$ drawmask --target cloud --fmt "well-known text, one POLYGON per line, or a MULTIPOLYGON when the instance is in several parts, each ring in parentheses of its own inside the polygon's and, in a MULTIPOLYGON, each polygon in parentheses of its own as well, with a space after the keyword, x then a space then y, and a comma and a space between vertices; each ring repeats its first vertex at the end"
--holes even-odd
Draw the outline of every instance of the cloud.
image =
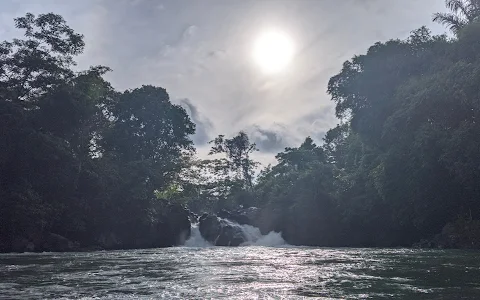
POLYGON ((194 105, 190 99, 180 99, 179 102, 186 110, 192 120, 196 125, 196 132, 193 138, 195 145, 199 146, 203 146, 207 144, 212 138, 211 134, 213 126, 211 121, 205 116, 199 112, 198 108, 194 105))
POLYGON ((289 144, 286 140, 285 130, 279 126, 275 129, 270 129, 262 128, 259 126, 254 126, 249 132, 250 137, 252 141, 256 144, 260 151, 268 153, 277 153, 284 150, 289 144))
POLYGON ((225 50, 213 50, 208 52, 207 56, 211 58, 224 59, 227 54, 225 50))
POLYGON ((405 38, 410 31, 426 24, 436 33, 444 32, 442 26, 431 24, 431 14, 444 9, 443 0, 323 0, 233 1, 217 0, 200 1, 182 0, 95 0, 73 1, 49 0, 3 0, 0 16, 0 40, 10 39, 14 32, 12 18, 30 11, 37 14, 52 11, 63 15, 72 27, 86 36, 86 51, 79 59, 79 69, 99 64, 110 66, 114 70, 106 76, 115 88, 122 90, 148 84, 164 87, 187 111, 197 126, 197 134, 193 137, 200 155, 208 152, 207 141, 219 134, 233 135, 241 130, 247 131, 262 150, 257 155, 262 162, 274 162, 274 154, 287 146, 298 147, 306 136, 311 136, 318 144, 327 130, 339 123, 334 114, 334 106, 326 92, 329 78, 339 72, 343 62, 354 55, 363 53, 375 42, 391 38, 405 38), (299 52, 284 73, 267 76, 261 73, 251 59, 252 42, 261 29, 273 27, 289 32, 299 52))
POLYGON ((197 32, 198 31, 198 27, 195 25, 189 25, 184 31, 182 35, 183 39, 187 39, 194 36, 197 32))

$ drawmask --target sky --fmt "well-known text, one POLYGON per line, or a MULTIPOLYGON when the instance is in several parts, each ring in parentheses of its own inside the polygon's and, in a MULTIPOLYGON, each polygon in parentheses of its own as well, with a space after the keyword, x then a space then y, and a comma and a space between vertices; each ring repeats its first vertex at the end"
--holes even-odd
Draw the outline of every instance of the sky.
POLYGON ((85 69, 92 65, 106 65, 114 70, 105 77, 120 91, 150 84, 166 88, 172 101, 183 106, 197 125, 197 133, 193 138, 200 157, 204 157, 209 149, 208 141, 220 134, 231 136, 241 130, 246 131, 261 151, 256 156, 264 165, 275 161, 274 156, 286 147, 297 147, 309 135, 319 144, 327 130, 339 123, 334 114, 334 104, 326 93, 328 80, 341 70, 343 62, 358 54, 363 54, 375 42, 407 37, 411 31, 425 24, 436 34, 445 32, 442 27, 431 22, 432 14, 444 10, 444 0, 136 0, 0 0, 2 5, 0 13, 0 40, 8 40, 19 35, 13 26, 13 18, 29 12, 36 14, 52 12, 62 15, 74 30, 85 35, 86 49, 78 59, 78 68, 85 69), (290 37, 296 53, 287 67, 281 73, 265 74, 252 59, 252 50, 256 37, 263 31, 270 28, 280 30, 290 37))

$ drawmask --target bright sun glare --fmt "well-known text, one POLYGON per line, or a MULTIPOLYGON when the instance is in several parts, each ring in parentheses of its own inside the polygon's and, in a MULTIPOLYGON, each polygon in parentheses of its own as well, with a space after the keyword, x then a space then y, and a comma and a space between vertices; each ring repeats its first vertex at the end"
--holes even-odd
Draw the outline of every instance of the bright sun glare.
POLYGON ((254 44, 253 55, 255 61, 265 73, 271 74, 273 73, 277 73, 285 69, 292 59, 294 54, 294 46, 292 41, 287 34, 277 30, 270 30, 262 33, 258 36, 254 44))

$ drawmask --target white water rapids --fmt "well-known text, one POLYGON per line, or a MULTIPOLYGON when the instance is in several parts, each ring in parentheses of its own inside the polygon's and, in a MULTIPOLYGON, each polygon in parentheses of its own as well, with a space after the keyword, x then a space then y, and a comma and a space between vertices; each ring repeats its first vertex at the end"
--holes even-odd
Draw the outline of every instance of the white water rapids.
MULTIPOLYGON (((232 222, 228 220, 224 219, 229 225, 237 227, 242 231, 247 241, 240 245, 243 246, 264 246, 269 247, 284 246, 288 245, 282 237, 281 233, 275 232, 271 232, 266 235, 262 235, 259 228, 249 225, 241 225, 237 223, 232 222)), ((184 246, 189 247, 213 247, 213 245, 204 239, 201 234, 199 228, 198 224, 192 224, 191 235, 189 239, 185 241, 184 246)))
POLYGON ((159 249, 148 249, 70 253, 48 253, 0 254, 0 300, 93 299, 118 300, 177 299, 224 299, 235 300, 258 299, 383 299, 387 300, 396 299, 420 300, 431 299, 480 299, 479 279, 480 275, 480 253, 473 251, 449 250, 319 248, 310 247, 251 247, 175 247, 159 249))

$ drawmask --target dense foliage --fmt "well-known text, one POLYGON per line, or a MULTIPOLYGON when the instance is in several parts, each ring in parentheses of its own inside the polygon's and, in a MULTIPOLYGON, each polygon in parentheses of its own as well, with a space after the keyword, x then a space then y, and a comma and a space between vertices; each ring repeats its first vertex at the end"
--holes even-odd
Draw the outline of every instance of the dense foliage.
POLYGON ((344 63, 342 71, 330 80, 327 90, 336 105, 336 113, 341 123, 327 133, 321 145, 316 145, 309 137, 299 148, 288 148, 276 156, 278 164, 262 171, 250 195, 252 203, 263 208, 262 225, 269 229, 281 230, 288 241, 296 244, 350 246, 386 246, 409 245, 439 233, 449 222, 466 223, 464 230, 480 218, 480 146, 478 117, 480 112, 480 23, 478 19, 480 13, 478 1, 448 1, 446 3, 452 14, 434 14, 434 20, 448 25, 456 36, 449 38, 445 35, 433 36, 425 26, 415 31, 406 40, 393 40, 373 45, 366 54, 356 56, 344 63))
POLYGON ((72 30, 60 16, 52 14, 35 16, 30 14, 15 20, 17 28, 25 30, 25 38, 0 43, 0 250, 14 250, 16 245, 42 239, 46 233, 53 233, 79 242, 83 246, 96 245, 113 248, 159 246, 176 244, 165 231, 190 224, 181 208, 172 209, 171 202, 184 204, 197 213, 254 206, 261 208, 260 218, 256 224, 265 232, 272 230, 282 231, 287 241, 294 244, 332 246, 386 246, 409 245, 439 233, 450 222, 458 221, 449 227, 461 230, 478 223, 480 219, 480 59, 480 4, 474 0, 456 1, 446 0, 452 14, 435 14, 434 19, 449 26, 455 36, 433 36, 425 26, 413 32, 408 39, 375 43, 365 54, 356 56, 344 63, 342 70, 329 81, 328 92, 335 103, 339 125, 328 131, 320 145, 308 137, 298 148, 287 148, 276 156, 278 163, 255 173, 259 164, 251 158, 257 149, 244 132, 230 138, 220 135, 211 142, 211 159, 197 160, 190 137, 196 130, 184 108, 170 102, 167 92, 160 87, 146 86, 122 92, 114 90, 102 76, 110 70, 102 65, 79 72, 74 71, 74 59, 84 48, 83 37, 72 30))
POLYGON ((6 249, 20 237, 32 241, 41 239, 45 232, 54 232, 88 245, 111 239, 110 243, 128 246, 130 240, 153 219, 162 203, 154 197, 154 191, 169 185, 179 172, 185 160, 194 151, 189 136, 196 130, 183 107, 172 104, 165 89, 151 86, 120 92, 114 90, 101 76, 109 69, 99 66, 83 72, 73 72, 74 56, 80 54, 84 47, 83 36, 74 33, 60 16, 52 14, 36 16, 28 14, 15 20, 17 28, 25 30, 25 39, 0 43, 0 245, 6 249))
MULTIPOLYGON (((446 223, 459 219, 480 219, 480 141, 479 137, 480 89, 480 29, 478 3, 465 1, 470 13, 476 12, 476 16, 466 16, 462 26, 454 30, 456 36, 450 39, 445 36, 432 36, 427 28, 416 29, 407 40, 393 40, 373 45, 366 54, 357 56, 344 63, 342 71, 329 81, 328 91, 336 105, 336 113, 341 123, 325 135, 323 146, 314 146, 308 138, 299 148, 289 149, 277 156, 279 163, 261 176, 255 190, 258 202, 268 206, 280 207, 284 233, 288 235, 292 230, 291 239, 299 244, 377 246, 408 245, 441 232, 446 223)), ((451 8, 456 12, 459 8, 451 8)))

